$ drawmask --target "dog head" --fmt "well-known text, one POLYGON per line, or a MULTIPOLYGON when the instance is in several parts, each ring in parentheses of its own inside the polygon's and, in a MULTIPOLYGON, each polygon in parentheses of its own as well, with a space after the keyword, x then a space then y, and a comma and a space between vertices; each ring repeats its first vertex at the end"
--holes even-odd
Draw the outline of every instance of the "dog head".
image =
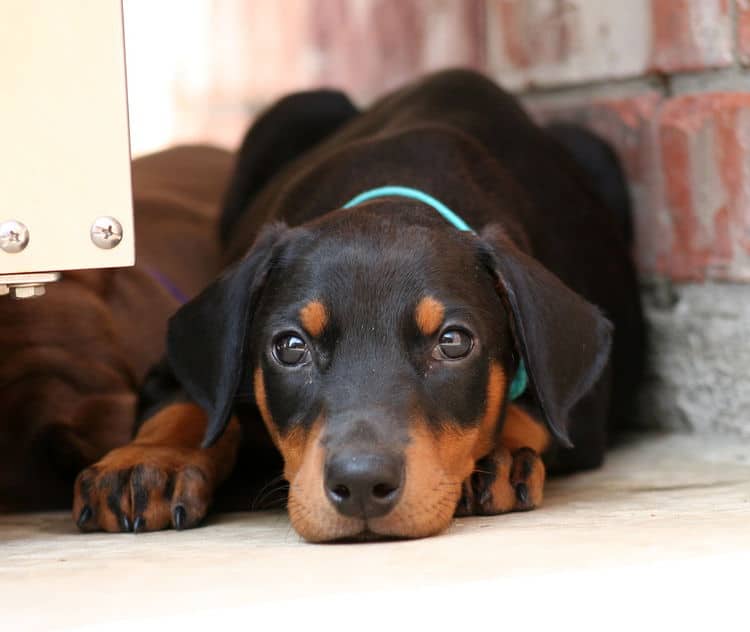
POLYGON ((285 459, 285 476, 290 483, 288 510, 295 529, 308 540, 319 541, 370 536, 420 537, 440 532, 449 524, 461 494, 462 482, 471 474, 477 460, 492 451, 511 382, 523 358, 530 380, 526 397, 560 442, 567 442, 566 423, 570 409, 597 379, 609 354, 610 326, 600 313, 532 259, 519 251, 500 229, 489 229, 483 238, 456 230, 419 204, 380 200, 349 210, 339 210, 295 229, 275 224, 264 231, 246 256, 171 319, 167 346, 170 363, 188 393, 211 414, 205 442, 209 446, 221 434, 238 393, 251 395, 273 440, 285 459))

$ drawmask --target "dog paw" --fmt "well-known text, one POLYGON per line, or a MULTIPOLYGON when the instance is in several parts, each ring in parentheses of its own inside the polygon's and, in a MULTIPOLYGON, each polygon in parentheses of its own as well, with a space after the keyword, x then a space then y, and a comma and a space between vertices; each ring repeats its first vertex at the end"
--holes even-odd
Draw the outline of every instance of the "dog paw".
POLYGON ((131 444, 108 453, 103 459, 80 473, 75 482, 74 492, 73 519, 81 531, 135 532, 154 531, 172 527, 178 530, 197 526, 206 515, 214 489, 212 469, 202 450, 131 444))
POLYGON ((512 456, 506 448, 501 448, 477 462, 476 468, 471 478, 474 500, 474 514, 479 515, 491 515, 509 512, 513 510, 515 503, 515 493, 510 481, 510 473, 512 465, 512 456))
POLYGON ((516 500, 514 511, 525 511, 533 509, 541 505, 543 498, 545 475, 545 467, 540 455, 528 448, 523 448, 513 453, 513 462, 510 474, 510 482, 515 492, 516 500))
POLYGON ((543 460, 532 449, 522 448, 512 454, 507 448, 501 447, 491 454, 477 462, 475 470, 463 485, 462 495, 456 510, 456 516, 477 515, 493 515, 516 511, 524 511, 533 509, 542 503, 545 474, 543 460))

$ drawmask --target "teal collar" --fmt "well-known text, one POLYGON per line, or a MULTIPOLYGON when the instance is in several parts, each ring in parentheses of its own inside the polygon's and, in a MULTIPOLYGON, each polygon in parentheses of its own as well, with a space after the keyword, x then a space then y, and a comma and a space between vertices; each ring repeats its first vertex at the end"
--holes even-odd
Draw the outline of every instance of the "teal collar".
POLYGON ((394 196, 414 199, 423 203, 431 207, 435 210, 446 220, 460 231, 469 232, 474 232, 468 224, 459 216, 437 199, 424 192, 414 188, 399 186, 384 186, 368 190, 358 195, 345 204, 343 208, 350 208, 370 200, 388 196, 394 196))
POLYGON ((528 385, 528 376, 523 359, 521 359, 518 366, 517 370, 509 389, 509 394, 508 396, 511 401, 518 399, 525 391, 528 385))
MULTIPOLYGON (((458 215, 437 199, 420 190, 402 186, 383 186, 368 190, 357 195, 346 203, 342 208, 350 208, 373 199, 390 196, 402 197, 416 200, 430 206, 452 225, 459 230, 465 232, 474 232, 470 226, 458 215)), ((528 384, 528 375, 522 358, 509 389, 509 399, 514 400, 523 394, 528 384)))

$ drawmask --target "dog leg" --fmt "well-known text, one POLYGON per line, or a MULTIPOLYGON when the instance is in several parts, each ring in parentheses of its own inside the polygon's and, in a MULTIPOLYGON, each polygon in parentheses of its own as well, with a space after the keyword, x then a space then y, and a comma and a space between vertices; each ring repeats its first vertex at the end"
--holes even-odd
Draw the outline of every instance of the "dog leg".
POLYGON ((171 527, 181 529, 195 527, 204 518, 216 489, 231 473, 236 459, 241 433, 238 421, 233 418, 223 435, 211 448, 200 448, 206 425, 206 414, 197 406, 188 402, 168 406, 143 424, 132 442, 110 452, 102 459, 79 474, 74 485, 73 519, 82 531, 104 530, 109 532, 130 531, 153 531, 171 527))
POLYGON ((499 446, 493 452, 477 462, 473 473, 463 486, 463 494, 459 503, 456 515, 460 516, 473 515, 491 515, 512 512, 516 503, 516 497, 510 476, 513 463, 513 457, 507 448, 499 446))
POLYGON ((544 428, 519 407, 510 405, 499 443, 494 451, 477 462, 475 470, 463 486, 463 493, 455 515, 490 515, 534 509, 542 503, 546 471, 540 454, 546 449, 550 436, 544 428))

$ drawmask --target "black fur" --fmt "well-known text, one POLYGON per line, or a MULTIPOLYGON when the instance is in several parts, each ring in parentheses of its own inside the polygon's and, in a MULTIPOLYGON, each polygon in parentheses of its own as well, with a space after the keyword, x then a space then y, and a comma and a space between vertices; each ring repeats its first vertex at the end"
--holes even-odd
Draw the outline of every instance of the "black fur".
POLYGON ((234 224, 243 213, 257 192, 287 163, 313 147, 357 114, 358 111, 345 94, 330 89, 292 94, 280 100, 270 109, 259 116, 244 140, 239 152, 239 159, 225 197, 220 225, 220 237, 224 243, 228 240, 234 224))

